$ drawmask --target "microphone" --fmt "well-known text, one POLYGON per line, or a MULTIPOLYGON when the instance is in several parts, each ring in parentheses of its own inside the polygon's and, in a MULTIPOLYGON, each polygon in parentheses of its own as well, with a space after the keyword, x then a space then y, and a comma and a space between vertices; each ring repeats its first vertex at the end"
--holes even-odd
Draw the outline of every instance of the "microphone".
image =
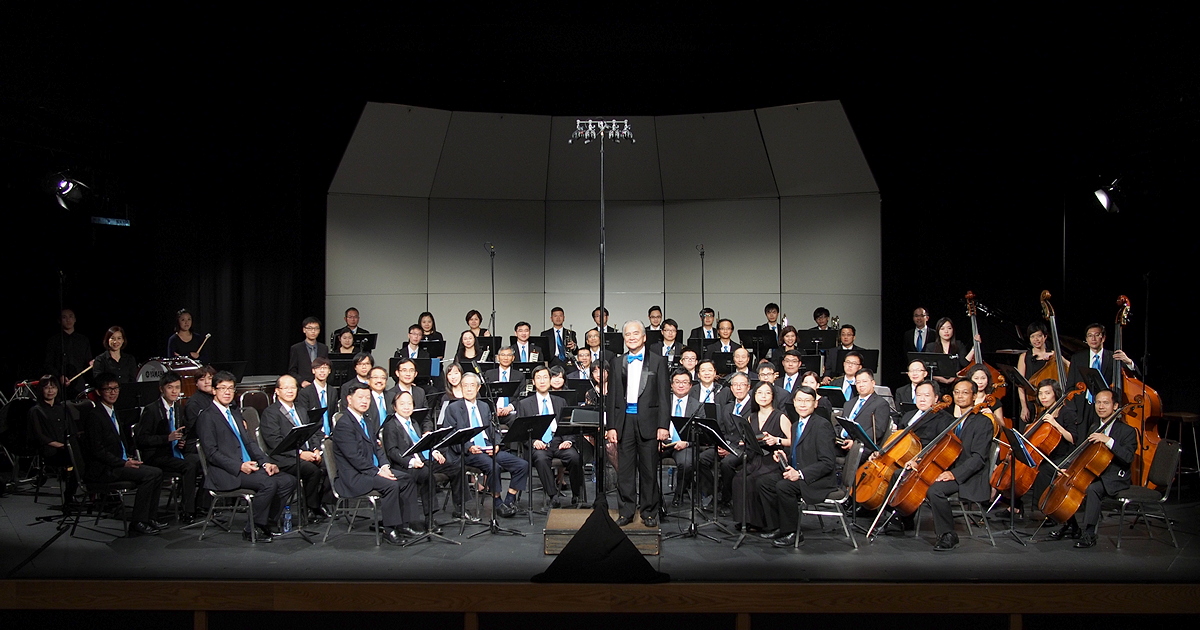
POLYGON ((486 242, 484 243, 485 247, 485 250, 489 252, 490 253, 494 253, 495 251, 495 245, 491 242, 486 242))

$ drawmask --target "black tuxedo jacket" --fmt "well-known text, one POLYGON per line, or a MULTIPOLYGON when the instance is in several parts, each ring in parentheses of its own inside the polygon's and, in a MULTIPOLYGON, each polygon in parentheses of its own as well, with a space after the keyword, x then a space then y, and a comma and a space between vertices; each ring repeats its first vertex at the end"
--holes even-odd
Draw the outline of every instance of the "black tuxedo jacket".
POLYGON ((894 390, 895 392, 894 397, 897 404, 910 403, 914 403, 914 385, 910 382, 894 390))
POLYGON ((789 465, 800 472, 805 482, 801 487, 801 494, 804 501, 810 505, 823 501, 837 486, 837 479, 835 474, 837 453, 834 441, 834 431, 830 424, 814 414, 807 419, 801 432, 798 436, 794 433, 798 427, 798 423, 793 423, 792 447, 783 447, 789 458, 789 465))
MULTIPOLYGON (((697 398, 690 393, 687 397, 683 399, 681 414, 676 414, 674 398, 673 394, 669 394, 665 404, 667 405, 668 409, 669 418, 673 425, 677 424, 673 418, 691 418, 702 405, 697 398)), ((686 441, 689 436, 685 433, 680 433, 680 439, 686 441)), ((704 417, 704 413, 702 410, 696 417, 704 417)))
POLYGON ((620 437, 627 431, 637 431, 643 440, 656 440, 657 429, 668 429, 669 413, 666 402, 669 398, 669 386, 665 358, 648 352, 643 348, 643 363, 637 398, 638 414, 628 418, 626 410, 626 384, 628 377, 628 362, 625 354, 614 357, 610 363, 609 407, 610 429, 615 429, 620 437))
POLYGON ((135 459, 135 450, 123 427, 119 434, 103 405, 98 405, 89 410, 85 416, 83 441, 82 441, 85 477, 89 479, 100 478, 107 470, 123 467, 127 459, 135 459), (122 444, 125 448, 125 457, 122 457, 122 444))
MULTIPOLYGON (((882 446, 889 433, 891 408, 883 397, 876 392, 867 399, 854 420, 872 439, 876 445, 882 446)), ((848 419, 859 401, 860 396, 856 395, 848 401, 842 411, 842 416, 848 419)), ((869 449, 868 445, 864 445, 864 449, 869 449)))
POLYGON ((926 343, 932 338, 936 338, 936 333, 928 325, 923 329, 922 343, 920 347, 916 347, 916 336, 917 330, 915 327, 906 331, 904 337, 904 349, 905 355, 914 352, 922 352, 926 343))
MULTIPOLYGON (((219 491, 228 491, 240 487, 238 476, 243 462, 237 435, 233 431, 226 418, 214 402, 200 414, 197 424, 198 437, 208 464, 208 474, 205 480, 205 487, 219 491)), ((248 455, 252 461, 258 462, 260 466, 268 462, 266 455, 260 449, 253 433, 245 429, 245 424, 240 409, 230 406, 230 411, 237 426, 248 455)))
MULTIPOLYGON (((161 397, 154 400, 153 403, 144 407, 135 432, 137 445, 141 455, 147 461, 172 458, 171 444, 168 438, 170 431, 165 406, 161 397)), ((186 452, 189 429, 187 428, 186 415, 183 405, 177 401, 173 404, 176 428, 185 427, 184 439, 180 440, 180 445, 186 452)), ((194 436, 192 447, 194 451, 194 436)))
POLYGON ((378 473, 380 467, 375 465, 372 455, 373 453, 381 465, 387 462, 386 453, 378 446, 374 437, 378 432, 373 432, 369 438, 350 410, 335 424, 330 439, 336 447, 335 458, 337 473, 334 486, 338 493, 344 496, 360 496, 372 491, 374 484, 374 478, 378 473))
MULTIPOLYGON (((718 340, 705 346, 705 356, 709 357, 716 353, 722 352, 722 343, 718 340)), ((741 348, 742 346, 738 343, 730 339, 729 346, 729 353, 732 353, 741 348)))
MULTIPOLYGON (((664 356, 671 362, 675 362, 681 354, 684 348, 686 348, 686 344, 677 338, 673 344, 673 348, 669 356, 664 356)), ((663 356, 664 343, 660 341, 647 345, 647 351, 656 355, 663 356)))
POLYGON ((741 434, 738 424, 748 422, 752 412, 752 405, 749 400, 744 404, 740 414, 733 414, 736 407, 736 401, 731 400, 725 404, 718 407, 718 423, 727 441, 734 443, 741 439, 741 434))
MULTIPOLYGON (((313 382, 313 373, 305 342, 301 341, 291 346, 289 352, 289 360, 287 373, 291 375, 297 379, 298 384, 306 381, 313 382)), ((329 357, 328 347, 323 343, 317 342, 317 356, 327 358, 329 357)))
MULTIPOLYGON (((289 415, 284 411, 281 403, 276 402, 266 408, 260 417, 259 433, 269 453, 277 447, 296 425, 292 421, 289 415)), ((290 467, 296 465, 296 457, 294 451, 288 451, 269 458, 271 462, 282 467, 290 467)), ((321 448, 321 444, 324 437, 323 431, 318 430, 302 448, 307 451, 321 448)), ((300 406, 298 399, 295 405, 296 415, 301 424, 308 424, 308 418, 304 408, 300 406)))
MULTIPOLYGON (((516 404, 515 408, 518 417, 530 417, 543 415, 538 403, 536 393, 520 400, 516 404)), ((566 406, 564 400, 560 397, 550 394, 550 401, 552 413, 557 417, 561 410, 566 406)), ((558 449, 558 445, 564 441, 564 438, 558 435, 556 430, 550 442, 548 442, 548 449, 552 452, 558 449)), ((575 442, 579 440, 573 435, 565 438, 566 441, 575 442)), ((535 439, 540 439, 540 437, 535 437, 535 439)))
MULTIPOLYGON (((1113 425, 1108 435, 1115 441, 1112 448, 1113 458, 1109 465, 1099 477, 1107 495, 1112 495, 1131 486, 1131 477, 1130 473, 1131 465, 1137 451, 1137 431, 1119 419, 1113 425)), ((1098 419, 1090 425, 1085 433, 1081 435, 1081 439, 1086 439, 1088 435, 1098 431, 1101 425, 1098 419)))

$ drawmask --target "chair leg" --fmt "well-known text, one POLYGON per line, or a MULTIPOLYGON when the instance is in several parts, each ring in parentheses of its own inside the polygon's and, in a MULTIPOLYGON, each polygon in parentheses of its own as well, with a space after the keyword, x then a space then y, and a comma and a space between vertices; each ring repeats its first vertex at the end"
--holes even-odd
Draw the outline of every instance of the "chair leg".
POLYGON ((375 497, 371 497, 370 502, 371 503, 375 535, 375 544, 377 547, 381 545, 381 528, 380 508, 378 502, 375 497))
POLYGON ((340 509, 342 509, 343 503, 343 499, 337 498, 336 502, 335 502, 333 514, 330 515, 326 530, 323 538, 322 539, 322 543, 327 542, 331 529, 336 519, 340 509))
POLYGON ((1121 499, 1120 503, 1119 516, 1118 535, 1116 543, 1116 548, 1119 549, 1121 548, 1122 533, 1124 528, 1127 501, 1121 499))
MULTIPOLYGON (((245 500, 247 507, 247 525, 251 535, 251 540, 252 544, 257 544, 257 532, 254 523, 254 511, 252 503, 249 496, 242 495, 241 500, 245 500)), ((231 525, 233 519, 231 517, 231 525)))
MULTIPOLYGON (((1166 525, 1174 547, 1178 549, 1178 546, 1170 519, 1166 512, 1164 503, 1160 502, 1158 505, 1159 509, 1162 513, 1164 521, 1166 525)), ((1166 497, 1164 494, 1164 502, 1166 497)))

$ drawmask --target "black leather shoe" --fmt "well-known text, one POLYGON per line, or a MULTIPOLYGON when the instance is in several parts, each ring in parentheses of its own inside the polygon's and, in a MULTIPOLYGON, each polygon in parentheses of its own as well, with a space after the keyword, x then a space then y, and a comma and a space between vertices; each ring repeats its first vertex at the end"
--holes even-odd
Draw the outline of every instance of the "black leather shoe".
POLYGON ((153 519, 147 523, 153 527, 161 531, 167 529, 168 525, 153 519))
POLYGON ((497 515, 503 518, 513 518, 517 513, 517 508, 512 503, 506 502, 501 502, 494 504, 494 510, 497 515))
MULTIPOLYGON (((272 543, 273 537, 268 533, 263 533, 260 531, 253 540, 253 542, 260 543, 272 543)), ((242 531, 242 540, 250 542, 252 541, 251 534, 249 531, 242 531)))
POLYGON ((406 523, 393 529, 393 532, 397 532, 402 535, 413 538, 420 536, 422 533, 416 530, 406 523))
POLYGON ((550 499, 548 503, 548 507, 552 509, 559 509, 563 507, 561 499, 559 495, 556 495, 550 499))
POLYGON ((774 540, 777 536, 779 530, 764 530, 757 534, 760 538, 768 540, 774 540))
POLYGON ((949 532, 940 536, 933 549, 936 551, 948 551, 956 548, 959 544, 959 539, 956 533, 949 532))
POLYGON ((621 516, 616 520, 616 524, 620 527, 624 527, 632 523, 634 517, 630 516, 621 516))
POLYGON ((1082 533, 1077 523, 1069 522, 1056 531, 1049 534, 1048 537, 1049 540, 1061 540, 1065 538, 1074 539, 1079 539, 1082 533))
POLYGON ((1093 547, 1098 543, 1098 536, 1094 533, 1083 533, 1080 537, 1078 541, 1074 544, 1074 548, 1081 549, 1093 547))
POLYGON ((160 533, 159 528, 154 527, 153 524, 146 522, 135 522, 130 525, 130 531, 142 535, 156 535, 160 533))
POLYGON ((193 523, 198 518, 194 515, 189 513, 181 513, 179 517, 178 521, 180 525, 189 525, 193 523))
POLYGON ((457 511, 453 511, 451 516, 455 519, 461 519, 472 523, 479 522, 479 518, 469 514, 465 514, 457 511))
POLYGON ((386 542, 393 545, 404 545, 404 540, 401 534, 394 529, 386 529, 381 535, 382 539, 386 542))
POLYGON ((318 524, 322 523, 326 520, 326 516, 322 510, 310 510, 308 514, 308 522, 312 524, 318 524))
POLYGON ((798 537, 801 541, 803 540, 802 536, 795 532, 791 532, 783 535, 782 537, 778 537, 773 540, 772 544, 774 547, 783 548, 794 546, 796 544, 798 537))
POLYGON ((642 521, 645 526, 651 528, 657 528, 659 524, 659 520, 657 515, 651 515, 642 517, 642 521))
POLYGON ((267 535, 275 537, 282 536, 283 532, 279 526, 273 523, 269 523, 266 527, 260 527, 258 531, 260 536, 267 535))

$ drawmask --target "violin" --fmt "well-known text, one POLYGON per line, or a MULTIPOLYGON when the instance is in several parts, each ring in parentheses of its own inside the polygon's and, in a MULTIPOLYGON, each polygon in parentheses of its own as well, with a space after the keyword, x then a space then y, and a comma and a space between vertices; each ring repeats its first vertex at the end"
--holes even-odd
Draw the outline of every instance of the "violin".
MULTIPOLYGON (((877 455, 860 466, 856 473, 857 479, 855 483, 855 500, 857 504, 871 510, 875 510, 882 506, 885 500, 895 473, 901 470, 905 464, 919 453, 921 449, 920 440, 912 432, 917 424, 912 424, 901 431, 893 431, 877 455)), ((942 401, 933 406, 922 419, 930 417, 950 405, 952 400, 951 396, 945 395, 942 401)))
POLYGON ((1002 400, 1006 392, 1007 386, 1006 379, 997 369, 983 361, 977 316, 977 310, 975 301, 976 295, 969 290, 965 297, 967 304, 967 310, 972 326, 973 352, 973 361, 956 374, 960 377, 965 378, 976 364, 982 365, 987 369, 992 385, 992 391, 988 393, 994 396, 996 400, 1002 400))
POLYGON ((925 499, 929 488, 941 474, 953 466, 962 451, 962 442, 955 430, 970 417, 995 404, 995 398, 989 394, 984 401, 978 404, 945 429, 931 444, 923 449, 915 458, 918 464, 913 468, 904 468, 901 479, 897 484, 889 504, 897 513, 906 516, 914 513, 925 499))
POLYGON ((1020 497, 1030 490, 1037 476, 1038 467, 1059 444, 1064 436, 1046 418, 1051 417, 1069 401, 1078 395, 1085 393, 1088 387, 1081 382, 1074 388, 1040 414, 1038 420, 1030 425, 1024 434, 1025 439, 1032 445, 1033 449, 1030 455, 1035 465, 1031 467, 1014 458, 1010 459, 1011 450, 1007 444, 1002 444, 998 459, 1003 459, 990 476, 990 486, 1007 496, 1020 497), (1014 492, 1007 492, 1014 482, 1016 486, 1014 492), (1014 466, 1010 473, 1010 460, 1014 466))
MULTIPOLYGON (((1125 416, 1125 422, 1136 430, 1138 442, 1138 449, 1131 466, 1131 479, 1134 484, 1153 488, 1154 484, 1149 483, 1148 477, 1152 461, 1161 438, 1159 423, 1163 412, 1162 401, 1158 392, 1130 374, 1122 361, 1113 361, 1114 372, 1110 381, 1110 385, 1114 392, 1121 392, 1123 401, 1133 402, 1125 416)), ((1119 306, 1114 333, 1114 352, 1123 349, 1123 329, 1128 323, 1131 306, 1128 298, 1121 294, 1116 302, 1119 306)))
MULTIPOLYGON (((1051 295, 1048 290, 1042 290, 1040 299, 1043 316, 1050 324, 1051 338, 1054 356, 1054 361, 1049 362, 1031 376, 1028 381, 1036 387, 1043 379, 1052 379, 1065 386, 1067 375, 1066 363, 1061 349, 1054 310, 1049 301, 1051 295)), ((1041 418, 1047 411, 1037 402, 1035 390, 1034 394, 1036 415, 1041 418)))
MULTIPOLYGON (((1100 476, 1112 461, 1113 453, 1105 444, 1091 442, 1085 439, 1064 461, 1062 466, 1056 466, 1058 473, 1039 499, 1039 509, 1048 517, 1061 524, 1066 522, 1077 512, 1085 497, 1088 486, 1100 476)), ((1130 404, 1124 406, 1098 428, 1095 432, 1102 432, 1135 405, 1130 404)))

